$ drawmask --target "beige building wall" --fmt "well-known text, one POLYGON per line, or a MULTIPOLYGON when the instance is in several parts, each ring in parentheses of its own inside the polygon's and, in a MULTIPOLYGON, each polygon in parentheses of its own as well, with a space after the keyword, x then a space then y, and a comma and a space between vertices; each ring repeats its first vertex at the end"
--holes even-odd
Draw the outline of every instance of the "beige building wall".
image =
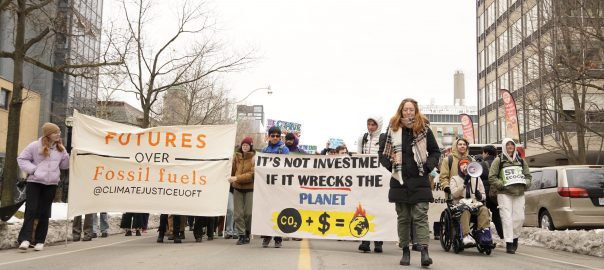
MULTIPOLYGON (((20 152, 30 143, 38 138, 38 127, 40 111, 40 95, 36 92, 25 89, 23 93, 24 101, 21 112, 19 143, 18 148, 20 152)), ((8 110, 6 109, 0 108, 0 154, 1 152, 3 157, 6 150, 6 144, 8 124, 8 110)), ((12 82, 4 79, 0 78, 0 88, 4 89, 9 91, 9 102, 10 100, 10 93, 12 93, 12 82)))

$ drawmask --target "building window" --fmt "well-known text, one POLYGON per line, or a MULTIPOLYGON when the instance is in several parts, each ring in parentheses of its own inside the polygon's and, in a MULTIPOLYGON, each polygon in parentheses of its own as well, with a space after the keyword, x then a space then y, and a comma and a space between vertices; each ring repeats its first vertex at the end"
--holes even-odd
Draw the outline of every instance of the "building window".
POLYGON ((508 51, 509 50, 508 45, 508 32, 506 29, 497 39, 498 45, 498 52, 497 57, 500 58, 505 55, 508 51))
POLYGON ((512 42, 510 49, 511 49, 519 45, 522 40, 523 35, 522 34, 522 23, 520 19, 519 19, 511 25, 511 44, 512 42))
POLYGON ((486 108, 485 97, 485 88, 481 88, 480 90, 479 88, 479 110, 484 108, 485 106, 486 108))
POLYGON ((508 0, 497 0, 497 4, 498 12, 497 17, 499 17, 503 15, 507 9, 508 6, 507 1, 508 0))
POLYGON ((487 143, 495 143, 497 140, 497 122, 495 121, 493 121, 488 124, 488 134, 489 134, 487 143))
POLYGON ((486 125, 483 125, 479 127, 479 142, 482 143, 487 143, 486 140, 486 125))
POLYGON ((523 86, 522 71, 522 66, 520 63, 512 68, 512 92, 517 91, 523 86))
POLYGON ((493 2, 487 9, 487 20, 485 28, 488 29, 495 21, 495 5, 493 2))
POLYGON ((538 14, 537 5, 535 5, 525 14, 524 18, 526 23, 526 35, 527 37, 534 33, 538 28, 538 14))
POLYGON ((488 45, 487 50, 487 67, 491 65, 495 62, 496 55, 495 46, 496 42, 492 42, 488 45))
POLYGON ((0 91, 0 109, 4 109, 6 110, 8 109, 9 99, 9 92, 7 89, 1 88, 0 91))
POLYGON ((484 28, 484 15, 485 15, 484 13, 480 15, 478 19, 478 34, 479 36, 483 34, 485 29, 484 28))
POLYGON ((504 89, 509 90, 509 84, 508 73, 506 72, 498 78, 499 84, 499 89, 504 89))

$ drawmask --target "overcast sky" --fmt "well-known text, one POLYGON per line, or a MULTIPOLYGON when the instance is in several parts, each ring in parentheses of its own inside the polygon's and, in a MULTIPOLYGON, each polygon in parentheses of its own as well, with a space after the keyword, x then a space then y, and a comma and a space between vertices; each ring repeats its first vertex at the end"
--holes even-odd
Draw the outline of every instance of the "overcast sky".
MULTIPOLYGON (((236 100, 244 98, 251 90, 271 84, 274 94, 269 96, 263 91, 256 91, 243 103, 249 105, 264 104, 266 118, 300 123, 302 127, 301 144, 313 144, 322 149, 329 137, 344 139, 351 149, 356 149, 355 141, 366 129, 366 118, 371 115, 383 116, 385 123, 394 113, 401 100, 407 97, 415 98, 420 104, 429 104, 433 99, 436 104, 453 105, 453 74, 458 69, 465 73, 467 104, 476 105, 476 70, 475 1, 436 0, 432 1, 366 0, 312 0, 294 1, 272 0, 210 0, 207 5, 220 30, 218 36, 234 51, 244 51, 254 48, 259 59, 245 71, 225 76, 224 83, 236 100)), ((157 13, 154 23, 175 19, 167 8, 157 13)), ((104 19, 115 14, 115 0, 105 0, 104 19)), ((160 35, 169 33, 165 27, 157 27, 154 33, 160 35)), ((133 97, 122 97, 133 104, 133 97)))

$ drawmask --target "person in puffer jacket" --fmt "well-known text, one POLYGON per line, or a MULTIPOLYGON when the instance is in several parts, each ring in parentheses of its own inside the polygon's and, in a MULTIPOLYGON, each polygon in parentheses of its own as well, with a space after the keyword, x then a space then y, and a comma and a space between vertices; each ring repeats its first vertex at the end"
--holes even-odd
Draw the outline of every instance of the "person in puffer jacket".
POLYGON ((60 169, 68 169, 69 165, 69 155, 66 150, 61 141, 61 135, 60 128, 56 125, 52 123, 45 123, 42 127, 43 137, 29 144, 18 157, 17 160, 20 169, 28 174, 26 190, 26 207, 24 221, 18 237, 18 240, 20 244, 19 249, 24 251, 28 249, 32 240, 33 223, 35 219, 38 219, 35 234, 35 251, 42 251, 48 230, 49 219, 51 215, 52 202, 55 196, 56 189, 60 179, 60 169))
POLYGON ((523 224, 525 216, 524 214, 525 200, 524 192, 531 184, 532 177, 527 162, 521 157, 517 151, 515 142, 509 138, 502 139, 502 155, 494 159, 489 171, 489 176, 490 190, 495 189, 497 192, 497 200, 499 207, 503 230, 503 234, 506 245, 506 252, 510 254, 514 254, 518 246, 518 240, 523 224))

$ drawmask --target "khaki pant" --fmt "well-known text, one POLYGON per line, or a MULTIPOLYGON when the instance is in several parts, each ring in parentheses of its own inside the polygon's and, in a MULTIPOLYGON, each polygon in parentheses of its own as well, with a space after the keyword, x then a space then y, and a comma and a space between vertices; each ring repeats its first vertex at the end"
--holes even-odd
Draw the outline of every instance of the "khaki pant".
MULTIPOLYGON (((485 206, 478 208, 477 223, 477 229, 479 230, 483 229, 491 227, 490 226, 490 214, 486 206, 485 206)), ((470 211, 466 210, 461 214, 460 221, 462 229, 462 233, 464 237, 468 235, 470 231, 470 220, 471 216, 470 211)))
POLYGON ((241 192, 235 189, 233 193, 234 205, 234 212, 235 226, 236 232, 240 235, 246 235, 250 233, 251 229, 252 210, 253 198, 253 191, 245 192, 241 192))
POLYGON ((429 203, 427 202, 413 204, 401 203, 395 203, 397 214, 397 224, 400 246, 405 247, 409 245, 410 239, 410 225, 413 220, 417 235, 417 243, 423 245, 428 245, 430 236, 429 237, 428 215, 429 203))

